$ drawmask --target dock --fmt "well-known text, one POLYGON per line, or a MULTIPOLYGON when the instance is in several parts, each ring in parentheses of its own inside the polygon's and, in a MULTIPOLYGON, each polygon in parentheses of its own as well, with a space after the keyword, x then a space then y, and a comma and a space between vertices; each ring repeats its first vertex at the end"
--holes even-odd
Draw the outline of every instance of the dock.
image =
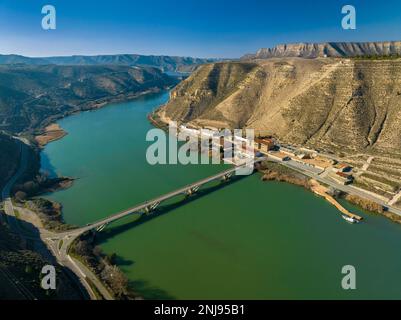
POLYGON ((327 188, 323 186, 318 182, 317 181, 312 179, 311 181, 310 179, 311 190, 316 194, 323 197, 329 202, 333 205, 343 214, 358 221, 362 221, 363 219, 362 217, 352 213, 345 208, 333 197, 327 193, 327 188))

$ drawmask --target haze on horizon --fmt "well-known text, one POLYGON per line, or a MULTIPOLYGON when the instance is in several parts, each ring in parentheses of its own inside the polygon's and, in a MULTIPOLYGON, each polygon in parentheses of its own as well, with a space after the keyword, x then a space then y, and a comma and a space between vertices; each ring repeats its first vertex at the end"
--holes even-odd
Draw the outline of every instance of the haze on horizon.
POLYGON ((281 3, 265 0, 250 0, 246 3, 232 1, 210 0, 199 2, 177 0, 173 1, 157 0, 151 2, 141 1, 117 0, 108 3, 91 0, 82 1, 72 0, 68 1, 54 0, 44 1, 4 0, 0 3, 0 54, 18 54, 28 56, 49 56, 115 54, 133 53, 151 55, 166 55, 217 58, 236 58, 264 47, 271 47, 281 43, 343 41, 381 41, 401 39, 401 1, 389 0, 379 4, 372 0, 339 1, 339 0, 316 2, 311 0, 301 2, 292 0, 281 3), (357 13, 357 30, 342 30, 341 25, 341 7, 347 4, 355 5, 357 13), (55 5, 57 12, 57 30, 42 30, 41 25, 42 16, 41 11, 43 4, 55 5))

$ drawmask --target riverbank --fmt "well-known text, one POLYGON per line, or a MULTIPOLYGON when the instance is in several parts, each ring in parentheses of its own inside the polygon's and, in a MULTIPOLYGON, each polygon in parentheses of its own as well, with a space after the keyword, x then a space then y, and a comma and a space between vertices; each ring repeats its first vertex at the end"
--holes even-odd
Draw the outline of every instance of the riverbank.
MULTIPOLYGON (((101 108, 112 103, 127 102, 134 100, 142 96, 150 94, 157 93, 161 91, 160 89, 151 89, 139 93, 135 93, 123 94, 110 97, 103 98, 88 102, 83 103, 79 105, 79 109, 70 111, 63 114, 55 115, 51 117, 42 123, 34 132, 31 140, 35 143, 41 148, 42 148, 49 143, 60 139, 69 133, 60 127, 57 121, 75 114, 88 111, 93 111, 101 108)), ((166 90, 170 89, 172 87, 168 87, 166 90)), ((30 134, 28 131, 26 134, 30 134)))
MULTIPOLYGON (((47 144, 61 139, 69 134, 56 122, 72 115, 87 111, 94 111, 112 103, 127 102, 140 98, 139 97, 161 92, 161 89, 151 89, 139 93, 123 94, 111 97, 108 97, 81 104, 80 109, 65 113, 53 116, 48 119, 32 132, 25 132, 20 135, 28 136, 28 140, 32 143, 29 147, 33 154, 30 158, 28 163, 29 173, 25 173, 19 182, 22 184, 28 181, 34 181, 40 176, 40 158, 39 153, 47 144)), ((49 192, 54 192, 71 187, 71 186, 75 178, 65 177, 59 177, 53 180, 60 183, 50 188, 45 188, 35 193, 38 195, 49 192)), ((172 86, 166 88, 166 90, 171 89, 172 86)), ((14 187, 14 194, 16 191, 14 187)))
MULTIPOLYGON (((117 256, 115 253, 111 254, 106 254, 96 243, 96 233, 89 232, 76 239, 70 246, 68 253, 71 257, 78 261, 93 274, 106 290, 112 295, 114 299, 123 300, 133 300, 142 299, 138 294, 134 292, 134 288, 130 287, 128 279, 121 269, 117 265, 117 256)), ((97 290, 99 295, 101 295, 100 291, 97 290)))
POLYGON ((365 199, 355 195, 354 195, 345 194, 341 196, 347 201, 352 204, 356 205, 364 210, 374 213, 382 215, 387 218, 396 223, 401 224, 401 217, 398 215, 384 210, 383 206, 380 205, 375 202, 371 201, 372 200, 365 199))
POLYGON ((165 119, 161 119, 160 114, 161 113, 157 111, 164 106, 160 106, 157 110, 153 112, 148 114, 147 117, 148 121, 154 126, 163 130, 168 130, 168 121, 165 119))
POLYGON ((309 182, 309 178, 297 172, 286 167, 280 165, 276 163, 271 163, 266 161, 257 167, 258 171, 262 173, 261 181, 274 181, 285 182, 299 186, 300 186, 308 190, 312 190, 309 182))
MULTIPOLYGON (((103 98, 92 101, 85 102, 79 105, 79 109, 66 112, 67 113, 53 115, 51 116, 34 128, 20 133, 19 136, 25 137, 30 143, 30 144, 26 146, 29 160, 28 158, 27 170, 19 180, 20 184, 31 181, 34 182, 41 176, 40 171, 40 153, 47 144, 61 139, 69 133, 67 132, 56 122, 72 115, 78 114, 82 112, 96 110, 112 103, 117 103, 125 101, 131 101, 143 96, 160 92, 160 89, 151 89, 142 92, 136 93, 122 94, 110 97, 103 98)), ((13 193, 14 195, 16 191, 14 187, 13 193)), ((172 87, 170 85, 166 90, 172 87)), ((56 189, 51 192, 58 191, 56 189)))
MULTIPOLYGON (((350 212, 339 203, 333 196, 329 194, 329 189, 312 179, 298 172, 276 163, 271 163, 262 165, 257 168, 263 173, 261 180, 266 181, 274 181, 285 182, 300 186, 324 198, 333 205, 343 214, 356 220, 361 221, 363 218, 350 212)), ((382 206, 372 201, 355 196, 347 195, 340 195, 349 202, 358 206, 363 209, 374 213, 378 213, 390 219, 395 222, 401 223, 401 218, 397 215, 384 211, 382 206)), ((166 130, 167 126, 167 120, 160 117, 160 112, 153 112, 148 115, 148 119, 153 125, 162 129, 166 130)))
MULTIPOLYGON (((285 182, 303 187, 307 190, 314 192, 312 187, 313 185, 309 178, 296 171, 292 170, 277 163, 265 162, 257 168, 260 173, 261 171, 263 181, 274 181, 285 182)), ((358 196, 341 193, 339 193, 339 197, 344 199, 350 203, 356 205, 361 209, 375 214, 379 214, 389 219, 394 222, 401 224, 401 217, 397 215, 390 212, 384 210, 383 206, 380 205, 370 200, 362 198, 358 196)))

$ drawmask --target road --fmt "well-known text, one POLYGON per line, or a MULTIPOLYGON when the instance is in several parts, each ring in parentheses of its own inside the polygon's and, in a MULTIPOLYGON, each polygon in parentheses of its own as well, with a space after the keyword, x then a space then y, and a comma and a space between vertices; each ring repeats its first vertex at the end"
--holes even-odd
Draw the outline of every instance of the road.
MULTIPOLYGON (((372 192, 350 185, 345 186, 337 183, 328 177, 329 169, 327 169, 318 174, 315 168, 304 165, 296 161, 292 160, 281 162, 269 157, 269 161, 277 162, 312 178, 316 179, 316 180, 329 185, 341 191, 373 201, 388 209, 388 211, 401 216, 401 209, 393 206, 396 203, 401 199, 401 191, 393 197, 393 199, 389 200, 372 192)), ((360 170, 354 175, 357 177, 367 171, 374 158, 374 157, 370 155, 360 170)), ((341 161, 336 156, 320 152, 317 154, 337 161, 341 161)), ((293 148, 296 146, 286 144, 282 146, 293 148)), ((352 156, 364 156, 364 154, 358 154, 352 156)))
POLYGON ((285 166, 301 173, 320 182, 324 183, 336 189, 347 193, 351 195, 355 195, 375 202, 387 208, 389 212, 391 212, 401 216, 401 209, 400 209, 388 204, 388 200, 383 198, 368 191, 363 190, 350 185, 342 185, 337 183, 329 178, 323 177, 309 170, 309 167, 305 166, 301 167, 298 163, 294 165, 295 161, 280 161, 269 158, 269 161, 275 162, 285 166))
MULTIPOLYGON (((13 186, 23 174, 27 167, 28 162, 27 155, 27 141, 20 138, 15 139, 20 141, 21 153, 19 166, 17 171, 6 184, 3 189, 1 194, 4 204, 4 211, 6 214, 8 223, 12 230, 27 240, 32 241, 43 241, 51 251, 59 264, 70 269, 78 278, 80 282, 86 289, 92 299, 97 299, 97 296, 85 278, 91 279, 96 278, 88 269, 82 270, 78 264, 74 263, 74 261, 67 253, 65 257, 61 257, 58 253, 57 247, 55 251, 55 249, 52 242, 47 240, 53 233, 43 229, 39 230, 40 234, 40 238, 35 238, 27 234, 21 229, 19 224, 15 215, 15 209, 10 194, 13 186)), ((16 284, 21 292, 24 292, 26 297, 31 298, 35 297, 30 293, 26 293, 27 289, 20 283, 16 284)), ((101 286, 99 290, 101 292, 107 291, 98 280, 92 282, 101 286)), ((108 291, 105 298, 113 299, 108 291)))
POLYGON ((52 233, 47 233, 43 238, 46 243, 48 247, 56 258, 59 264, 70 269, 74 274, 78 277, 82 284, 89 293, 92 300, 97 300, 98 298, 96 294, 90 285, 87 279, 89 279, 96 288, 98 290, 105 300, 114 300, 114 298, 97 277, 90 269, 85 266, 79 261, 71 257, 68 252, 69 247, 76 238, 77 237, 65 239, 66 243, 60 247, 60 241, 55 241, 51 239, 58 234, 52 233))

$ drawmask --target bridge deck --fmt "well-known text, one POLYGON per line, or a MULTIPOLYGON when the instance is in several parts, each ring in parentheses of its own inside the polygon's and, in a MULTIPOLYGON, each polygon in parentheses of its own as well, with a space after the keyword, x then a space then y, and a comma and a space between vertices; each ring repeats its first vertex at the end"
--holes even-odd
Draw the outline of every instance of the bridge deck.
POLYGON ((224 177, 225 176, 233 173, 240 168, 245 167, 249 165, 253 165, 258 162, 263 161, 266 157, 259 157, 261 158, 254 159, 248 163, 235 167, 229 169, 217 174, 203 179, 158 197, 120 212, 98 221, 83 227, 59 234, 59 236, 78 235, 90 230, 95 229, 104 225, 120 219, 126 216, 134 213, 139 212, 148 208, 155 204, 162 202, 185 192, 195 187, 199 187, 205 184, 210 182, 224 177))

